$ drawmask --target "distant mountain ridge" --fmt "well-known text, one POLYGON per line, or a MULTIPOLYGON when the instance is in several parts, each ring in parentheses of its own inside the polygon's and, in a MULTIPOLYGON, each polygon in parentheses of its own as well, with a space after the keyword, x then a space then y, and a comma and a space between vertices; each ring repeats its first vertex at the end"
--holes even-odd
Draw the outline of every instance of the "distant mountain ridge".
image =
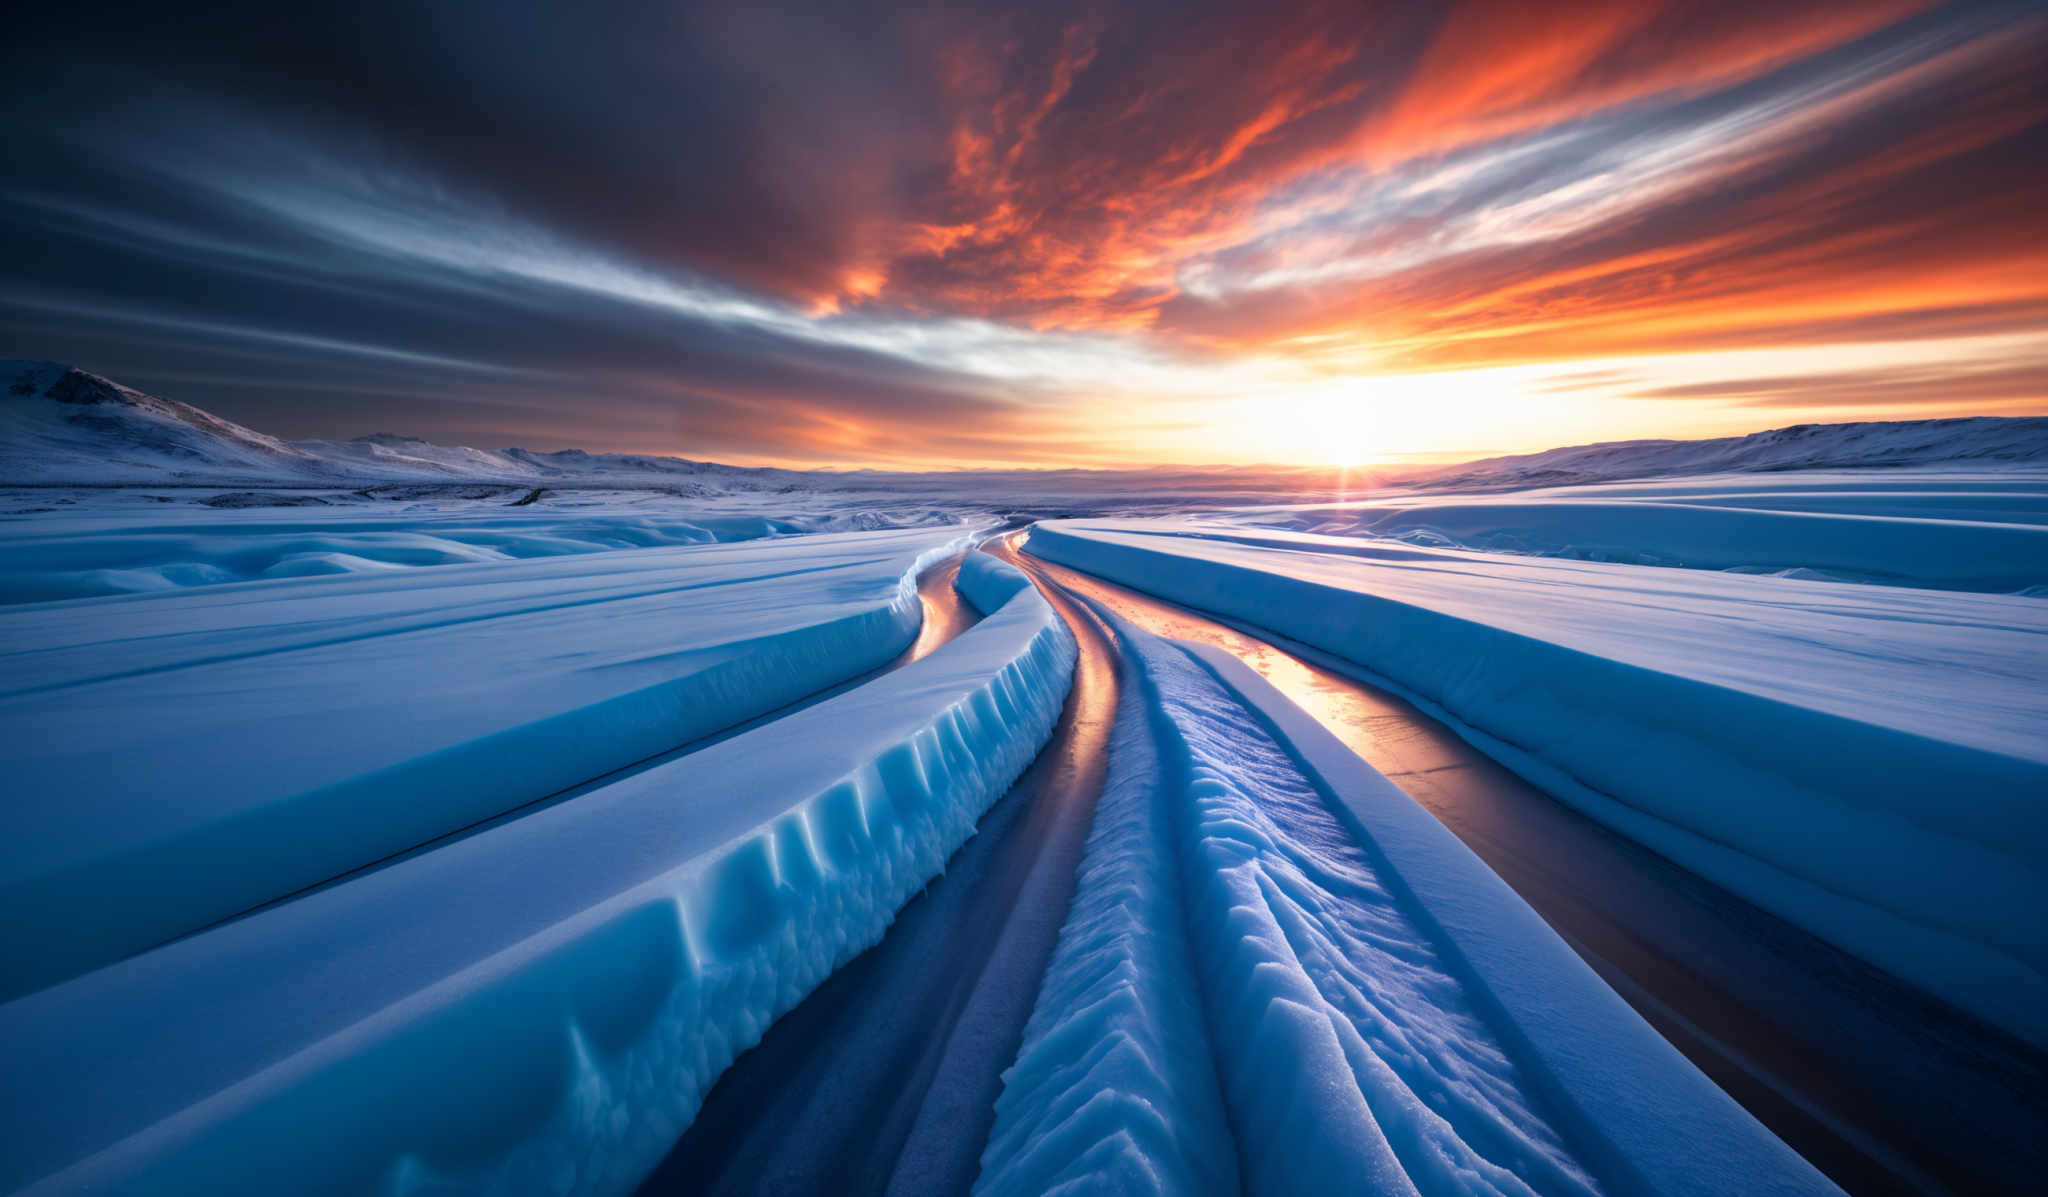
POLYGON ((1794 425, 1741 436, 1698 440, 1638 440, 1563 447, 1530 454, 1484 459, 1438 469, 1408 483, 1435 489, 1562 486, 1682 474, 1747 473, 1807 469, 1844 469, 1948 463, 2048 463, 2048 417, 1964 417, 1960 418, 1794 425))
POLYGON ((0 484, 325 486, 392 483, 483 482, 520 484, 596 482, 621 485, 664 485, 687 479, 717 478, 724 489, 767 488, 788 480, 793 471, 753 469, 658 456, 510 449, 496 451, 438 445, 413 437, 382 433, 346 441, 284 442, 183 403, 154 396, 60 362, 0 360, 0 484))
MULTIPOLYGON (((1270 476, 1270 487, 1248 487, 1240 501, 1260 489, 1327 490, 1324 472, 1298 468, 1117 471, 979 471, 951 474, 807 471, 743 467, 667 456, 446 446, 386 432, 344 441, 285 442, 177 401, 156 397, 60 362, 0 360, 0 485, 145 485, 327 487, 449 483, 665 488, 697 493, 768 491, 790 488, 871 490, 956 479, 970 487, 998 477, 1020 492, 1049 491, 1056 478, 1107 491, 1112 480, 1154 478, 1175 486, 1270 476)), ((1375 482, 1434 490, 1554 486, 1681 474, 1920 465, 1948 462, 2048 464, 2048 418, 1968 418, 1791 426, 1744 436, 1692 441, 1633 441, 1574 446, 1428 469, 1380 472, 1375 482)))

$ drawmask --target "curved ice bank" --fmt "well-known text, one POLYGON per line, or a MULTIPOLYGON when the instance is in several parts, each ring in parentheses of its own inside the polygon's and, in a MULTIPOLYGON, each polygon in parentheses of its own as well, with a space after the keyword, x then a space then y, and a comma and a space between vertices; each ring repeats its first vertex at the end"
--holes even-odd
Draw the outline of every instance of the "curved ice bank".
POLYGON ((1036 591, 1027 588, 933 655, 766 726, 360 876, 0 1006, 0 1075, 37 1079, 0 1090, 0 1189, 36 1192, 411 1192, 446 1183, 463 1191, 605 1193, 627 1190, 666 1153, 723 1067, 833 970, 879 938, 897 910, 935 874, 1051 734, 1075 661, 1072 636, 1036 591))
POLYGON ((1207 541, 1192 524, 1108 522, 1037 526, 1029 543, 1033 553, 1199 608, 1259 625, 1361 665, 1471 730, 1475 743, 1582 811, 1765 909, 2029 1041, 2048 1042, 2048 945, 2039 934, 2038 911, 2048 906, 2048 685, 2048 606, 2033 598, 1958 594, 1406 549, 1367 556, 1327 554, 1318 537, 1296 536, 1287 547, 1207 541))
POLYGON ((1182 1193, 1826 1193, 1834 1189, 1645 1025, 1536 915, 1444 828, 1227 652, 1181 648, 1124 628, 1154 713, 1120 720, 1110 774, 1066 927, 1019 1057, 1007 1076, 978 1191, 1009 1196, 1059 1190, 1182 1193))
POLYGON ((915 574, 966 540, 959 527, 603 554, 362 578, 315 579, 0 609, 0 638, 10 666, 0 686, 0 773, 9 779, 0 833, 0 999, 55 982, 772 710, 885 663, 912 642, 921 622, 915 574))
MULTIPOLYGON (((1803 497, 1764 493, 1651 500, 1601 500, 1593 492, 1414 500, 1362 506, 1288 509, 1240 514, 1230 522, 1328 535, 1387 537, 1494 552, 1512 552, 1609 562, 1747 571, 1813 570, 1846 578, 1949 589, 2010 592, 2048 584, 2048 524, 2000 521, 1998 511, 1967 519, 1864 513, 1850 499, 1893 511, 1946 511, 1948 504, 1985 501, 1983 494, 1912 493, 1842 496, 1844 511, 1765 509, 1754 504, 1806 502, 1803 497)), ((2038 507, 2048 501, 2041 489, 2007 496, 2038 507)))
MULTIPOLYGON (((52 601, 273 579, 368 573, 441 565, 514 561, 598 552, 739 542, 804 533, 858 530, 837 514, 777 516, 692 510, 680 515, 625 509, 598 513, 521 509, 511 513, 366 514, 349 508, 279 517, 272 512, 218 511, 199 521, 189 508, 111 517, 69 513, 0 523, 0 604, 52 601)), ((947 524, 933 513, 912 514, 879 527, 947 524)))

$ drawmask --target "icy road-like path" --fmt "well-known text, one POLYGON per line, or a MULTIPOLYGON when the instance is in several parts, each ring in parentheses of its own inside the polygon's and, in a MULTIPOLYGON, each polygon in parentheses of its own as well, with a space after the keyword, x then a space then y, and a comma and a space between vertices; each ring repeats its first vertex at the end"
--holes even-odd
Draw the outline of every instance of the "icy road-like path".
POLYGON ((2018 1190, 2048 1166, 2048 1057, 1871 969, 1627 840, 1544 793, 1412 704, 1363 680, 1357 669, 1306 646, 1212 618, 1060 566, 1040 566, 1046 580, 1158 635, 1223 648, 1252 668, 1439 819, 1526 900, 1655 1027, 1762 1121, 1852 1192, 2018 1190))
POLYGON ((1074 684, 1053 735, 1033 766, 989 812, 941 877, 908 905, 881 943, 842 969, 776 1025, 719 1080, 683 1139, 643 1187, 643 1194, 964 1194, 975 1177, 1005 1070, 1014 1058, 1072 892, 1077 861, 1108 766, 1108 739, 1118 703, 1119 654, 1110 631, 1083 604, 1042 580, 1042 567, 1000 542, 989 547, 1002 559, 1032 574, 1079 644, 1074 684))
POLYGON ((1135 683, 1120 714, 1109 776, 1068 920, 1017 1063, 1010 1069, 976 1191, 1000 1195, 1061 1191, 1276 1194, 1349 1190, 1422 1193, 1831 1192, 1833 1187, 1678 1056, 1439 824, 1226 653, 1184 650, 1123 628, 1135 683))
MULTIPOLYGON (((783 1019, 719 1081, 689 1132, 642 1192, 915 1193, 960 1191, 977 1177, 973 1155, 995 1119, 977 1181, 984 1191, 1034 1193, 1068 1182, 1081 1191, 1288 1192, 1370 1174, 1387 1191, 1712 1191, 1740 1171, 1794 1192, 1828 1187, 1644 1026, 1541 924, 1408 799, 1329 742, 1321 745, 1346 799, 1305 773, 1241 699, 1158 641, 1110 628, 1028 558, 1014 558, 1032 570, 1083 643, 1080 679, 1054 746, 1054 778, 1025 778, 882 940, 783 1019), (1094 825, 1058 949, 1045 969, 1047 897, 1073 869, 1073 826, 1092 809, 1094 825), (1117 704, 1115 738, 1099 806, 1067 751, 1104 735, 1103 702, 1117 704), (1406 843, 1402 863, 1425 878, 1427 901, 1383 858, 1372 828, 1406 843), (1407 815, 1346 824, 1345 800, 1407 815), (1105 655, 1127 676, 1116 690, 1088 680, 1105 655), (1240 1089, 1226 1100, 1217 1077, 1236 1075, 1240 1089), (1313 1032, 1328 1017, 1350 1037, 1313 1032)), ((1297 711, 1294 738, 1315 734, 1297 711)))

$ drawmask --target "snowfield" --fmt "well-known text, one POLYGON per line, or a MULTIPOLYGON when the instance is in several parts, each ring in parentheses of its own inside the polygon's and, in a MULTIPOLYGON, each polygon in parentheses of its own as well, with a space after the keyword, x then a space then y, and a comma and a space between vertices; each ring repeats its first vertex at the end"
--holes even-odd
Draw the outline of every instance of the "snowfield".
POLYGON ((236 582, 379 572, 435 565, 507 562, 617 550, 729 543, 811 533, 954 526, 972 513, 926 509, 868 513, 864 520, 805 514, 787 518, 709 504, 657 507, 646 501, 589 501, 564 511, 559 503, 539 510, 518 510, 516 500, 493 494, 492 501, 421 501, 396 514, 362 509, 370 504, 334 509, 299 509, 284 519, 273 508, 194 511, 188 506, 102 513, 92 509, 0 523, 0 605, 158 591, 236 582))
POLYGON ((1234 525, 1506 553, 1996 592, 2048 591, 2048 472, 2024 468, 1995 471, 1926 468, 1861 474, 1829 472, 1695 478, 1488 494, 1407 495, 1352 503, 1247 509, 1225 518, 1234 525))
POLYGON ((922 615, 913 580, 923 565, 964 548, 969 533, 958 527, 604 553, 348 577, 245 583, 155 594, 0 607, 9 670, 0 686, 0 768, 29 800, 0 804, 0 941, 9 995, 102 964, 733 725, 883 664, 911 643, 922 615))
POLYGON ((0 1186, 30 1191, 409 1192, 446 1184, 466 1191, 615 1193, 630 1188, 665 1152, 719 1072, 781 1013, 868 944, 973 830, 976 818, 1030 762, 1058 715, 1074 659, 1071 635, 1022 576, 985 557, 962 569, 962 591, 989 616, 932 655, 783 719, 426 852, 0 1006, 0 1072, 41 1082, 6 1087, 0 1186))
POLYGON ((1562 800, 1762 907, 2037 1044, 2048 1041, 2048 951, 2037 918, 2048 895, 2048 605, 2041 600, 1424 548, 1379 540, 1245 529, 1195 520, 1054 522, 1034 527, 1027 547, 1039 556, 1275 632, 1354 663, 1452 719, 1488 750, 1562 800))
POLYGON ((1721 441, 1602 444, 1420 471, 1362 495, 1314 470, 803 474, 642 455, 455 448, 398 436, 291 443, 57 363, 0 362, 0 1076, 0 1191, 623 1194, 661 1168, 723 1167, 721 1133, 796 1092, 819 1142, 786 1142, 807 1176, 838 1168, 850 1137, 867 1149, 860 1179, 914 1190, 925 1167, 995 1197, 1056 1193, 1807 1194, 1834 1190, 1792 1147, 1910 1186, 1924 1163, 2031 1139, 2048 1063, 2048 420, 1941 420, 1791 428, 1721 441), (1702 1016, 1682 1054, 1655 1031, 1657 985, 1557 932, 1432 815, 1231 654, 1138 631, 1116 605, 1334 689, 1349 669, 1357 723, 1457 747, 1442 722, 1532 785, 1465 753, 1459 785, 1579 830, 1538 840, 1557 866, 1522 888, 1545 912, 1615 894, 1774 956, 1754 977, 1849 977, 1808 1004, 1858 1012, 1837 1041, 1746 1038, 1766 1014, 1682 934, 1634 946, 1702 1016), (1903 1095, 1813 1062, 1872 1026, 1968 1077, 1903 1095), (1968 1128, 1915 1154, 1869 1142, 1903 1118, 1968 1128), (1629 853, 1628 888, 1570 887, 1611 853, 1629 853), (1264 630, 1264 644, 1101 581, 1264 630), (874 1109, 840 1110, 835 1095, 886 1070, 874 1109), (1753 1071, 1719 1072, 1712 1052, 1761 1042, 1753 1071), (992 534, 1024 527, 1025 556, 971 551, 992 534))

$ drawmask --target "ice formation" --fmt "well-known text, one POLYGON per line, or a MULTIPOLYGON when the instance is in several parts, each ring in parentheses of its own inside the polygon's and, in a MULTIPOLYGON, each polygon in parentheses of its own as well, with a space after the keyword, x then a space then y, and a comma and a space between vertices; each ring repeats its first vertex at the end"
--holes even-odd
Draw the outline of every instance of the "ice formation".
POLYGON ((2048 1041, 2048 953, 2033 913, 2048 905, 2048 819, 2037 796, 2048 791, 2048 608, 2036 599, 1435 550, 1348 538, 1216 528, 1185 520, 1039 524, 1029 538, 1032 552, 1203 610, 1258 625, 1354 663, 1462 725, 1480 745, 1566 802, 1778 916, 2036 1043, 2048 1041))
POLYGON ((975 565, 966 586, 995 611, 935 654, 765 726, 350 879, 0 1006, 0 1071, 40 1082, 7 1087, 0 1116, 10 1135, 0 1186, 53 1193, 92 1188, 165 1191, 416 1191, 444 1183, 482 1191, 620 1192, 658 1161, 725 1064, 834 969, 875 940, 1036 753, 1059 714, 1073 665, 1072 637, 1038 593, 995 566, 975 565))

